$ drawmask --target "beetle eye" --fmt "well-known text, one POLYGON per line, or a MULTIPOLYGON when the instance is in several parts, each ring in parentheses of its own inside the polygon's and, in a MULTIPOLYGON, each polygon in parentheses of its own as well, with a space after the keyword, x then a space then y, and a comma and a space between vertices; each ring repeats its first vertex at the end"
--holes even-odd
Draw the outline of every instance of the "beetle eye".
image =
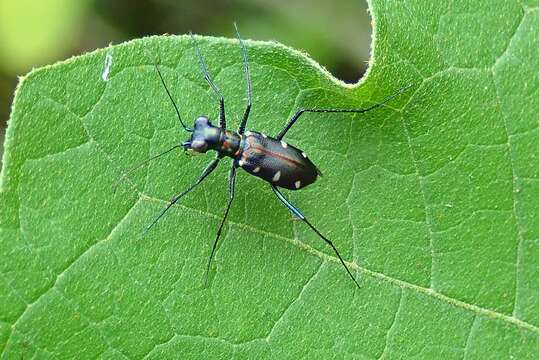
POLYGON ((195 128, 199 128, 208 126, 210 123, 208 118, 204 116, 199 116, 195 121, 195 128))
POLYGON ((194 151, 201 152, 205 152, 207 149, 207 143, 204 141, 200 140, 199 140, 192 141, 191 146, 191 147, 194 151))

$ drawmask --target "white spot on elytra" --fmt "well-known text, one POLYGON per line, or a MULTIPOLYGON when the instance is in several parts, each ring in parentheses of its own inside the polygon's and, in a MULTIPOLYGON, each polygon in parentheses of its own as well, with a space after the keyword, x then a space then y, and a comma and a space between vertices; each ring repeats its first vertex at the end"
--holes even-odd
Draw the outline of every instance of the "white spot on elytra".
POLYGON ((307 158, 307 154, 304 152, 302 152, 302 156, 305 158, 307 158))
POLYGON ((298 189, 301 187, 301 181, 299 180, 295 182, 295 186, 297 190, 298 189))
POLYGON ((260 167, 256 167, 253 171, 253 173, 258 173, 260 171, 260 167))
POLYGON ((283 148, 287 148, 288 144, 286 142, 282 141, 281 140, 281 144, 283 148))
POLYGON ((103 81, 108 81, 113 59, 112 57, 112 53, 108 52, 105 58, 103 70, 101 76, 103 81))
POLYGON ((238 163, 241 168, 242 166, 243 168, 244 162, 243 160, 239 160, 239 161, 238 163))
POLYGON ((267 135, 263 133, 261 134, 263 138, 267 138, 267 135))
POLYGON ((274 176, 273 175, 272 181, 275 182, 279 181, 281 175, 281 171, 277 171, 274 176))

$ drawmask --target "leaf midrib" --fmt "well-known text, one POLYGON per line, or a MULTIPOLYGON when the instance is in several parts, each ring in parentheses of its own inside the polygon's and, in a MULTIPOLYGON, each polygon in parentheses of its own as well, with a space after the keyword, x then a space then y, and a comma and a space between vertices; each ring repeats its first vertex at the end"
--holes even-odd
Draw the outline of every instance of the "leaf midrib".
MULTIPOLYGON (((372 277, 395 285, 402 289, 413 290, 455 306, 472 312, 476 314, 499 319, 516 326, 533 332, 539 335, 539 327, 519 319, 488 309, 456 299, 430 289, 371 270, 358 265, 357 263, 344 260, 346 264, 352 269, 372 277)), ((229 220, 227 221, 230 225, 262 235, 274 238, 286 242, 323 260, 330 261, 340 265, 340 260, 334 256, 329 255, 310 246, 296 239, 286 237, 281 235, 256 228, 250 225, 229 220)), ((217 220, 222 220, 219 216, 203 210, 197 209, 181 204, 176 205, 182 209, 192 211, 198 214, 217 220)), ((137 190, 140 200, 149 201, 165 205, 169 203, 162 199, 149 196, 137 190)))

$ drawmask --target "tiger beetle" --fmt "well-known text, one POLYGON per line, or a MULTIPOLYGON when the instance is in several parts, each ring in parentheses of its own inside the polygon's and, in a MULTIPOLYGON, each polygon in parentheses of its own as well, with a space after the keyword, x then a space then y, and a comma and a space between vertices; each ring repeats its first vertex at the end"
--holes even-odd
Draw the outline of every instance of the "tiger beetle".
POLYGON ((224 96, 211 77, 196 40, 191 32, 191 38, 204 78, 219 100, 219 126, 213 125, 207 116, 199 116, 194 122, 193 128, 186 126, 181 117, 179 109, 166 84, 157 62, 153 58, 153 64, 163 87, 174 108, 181 126, 190 136, 187 140, 143 162, 123 175, 120 180, 146 163, 179 148, 197 153, 205 153, 210 150, 215 151, 216 155, 199 176, 187 189, 174 196, 168 204, 144 230, 144 235, 158 222, 173 205, 194 189, 210 175, 225 156, 233 159, 228 176, 228 199, 223 217, 219 225, 206 268, 206 282, 219 239, 233 201, 235 192, 236 174, 238 168, 267 182, 276 196, 292 214, 303 222, 331 247, 348 274, 358 288, 359 284, 332 241, 322 234, 307 218, 303 213, 284 196, 280 189, 299 190, 315 182, 321 173, 305 152, 287 143, 282 139, 304 113, 363 113, 382 106, 411 87, 411 85, 402 88, 378 103, 366 108, 349 109, 329 108, 301 108, 293 115, 282 130, 274 137, 255 131, 245 131, 252 105, 252 88, 247 50, 234 23, 237 38, 242 52, 244 78, 246 83, 247 103, 239 127, 236 132, 227 129, 226 124, 224 96))

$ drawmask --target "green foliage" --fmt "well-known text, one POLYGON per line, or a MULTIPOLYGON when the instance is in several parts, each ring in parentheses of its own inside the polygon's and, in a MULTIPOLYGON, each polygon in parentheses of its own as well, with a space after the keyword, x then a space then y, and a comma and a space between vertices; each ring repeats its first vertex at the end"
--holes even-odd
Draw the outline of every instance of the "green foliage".
MULTIPOLYGON (((364 286, 358 291, 328 248, 282 207, 264 183, 240 172, 236 200, 206 288, 203 284, 205 264, 225 201, 227 165, 223 167, 142 239, 140 233, 173 194, 188 186, 211 156, 187 157, 180 153, 152 163, 113 192, 112 183, 129 166, 185 139, 144 49, 160 58, 165 76, 188 122, 200 114, 217 115, 217 105, 201 75, 188 37, 154 37, 112 47, 29 73, 18 88, 9 125, 0 186, 0 349, 4 358, 144 358, 326 358, 535 358, 539 351, 539 139, 538 54, 535 38, 539 28, 538 4, 501 0, 485 2, 372 1, 376 39, 371 69, 361 86, 348 87, 338 83, 305 56, 277 44, 249 42, 255 100, 249 127, 274 135, 298 106, 365 107, 413 81, 417 86, 382 109, 360 116, 309 114, 291 131, 287 141, 306 150, 326 176, 304 191, 289 193, 292 200, 337 244, 364 286), (102 77, 107 55, 113 58, 107 82, 102 77)), ((202 38, 201 46, 214 77, 226 96, 229 123, 236 127, 245 102, 240 50, 233 40, 202 38)))
POLYGON ((16 1, 0 0, 0 68, 4 76, 8 74, 22 73, 37 64, 44 64, 63 55, 72 47, 82 30, 89 3, 88 0, 73 1, 65 0, 46 0, 42 1, 22 0, 16 1))

